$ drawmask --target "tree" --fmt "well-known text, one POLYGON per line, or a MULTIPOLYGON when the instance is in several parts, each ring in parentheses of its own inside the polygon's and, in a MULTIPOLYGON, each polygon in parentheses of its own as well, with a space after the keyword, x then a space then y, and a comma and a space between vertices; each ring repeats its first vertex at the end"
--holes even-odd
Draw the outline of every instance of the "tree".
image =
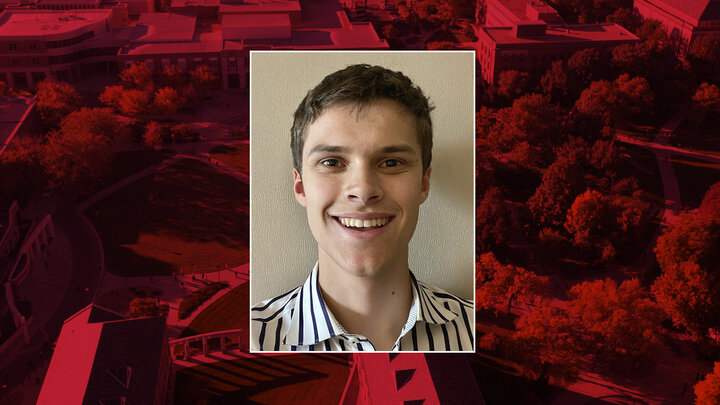
POLYGON ((529 74, 526 72, 520 72, 516 70, 507 70, 501 72, 498 77, 497 86, 497 93, 507 99, 512 100, 520 96, 526 92, 529 84, 529 74))
POLYGON ((130 303, 130 308, 126 318, 130 319, 146 317, 167 316, 169 312, 169 306, 166 304, 158 304, 155 298, 148 297, 146 298, 135 298, 130 303))
POLYGON ((154 104, 156 110, 162 114, 169 114, 167 115, 175 114, 186 104, 187 99, 179 94, 178 91, 173 88, 165 87, 160 89, 155 93, 154 104))
POLYGON ((181 70, 180 70, 178 66, 174 64, 170 64, 163 67, 163 69, 159 76, 158 81, 158 87, 169 87, 175 89, 179 88, 183 83, 187 81, 187 74, 181 70))
POLYGON ((36 95, 37 99, 37 108, 44 124, 49 128, 57 126, 63 117, 74 111, 78 110, 82 104, 82 98, 74 87, 64 82, 58 81, 51 77, 38 82, 36 95))
POLYGON ((692 213, 687 213, 681 215, 674 225, 666 230, 658 239, 655 252, 660 268, 664 271, 674 265, 689 261, 696 263, 703 269, 716 273, 720 272, 720 219, 692 213))
POLYGON ((651 300, 647 291, 642 287, 637 279, 625 280, 619 286, 613 279, 587 281, 573 286, 568 293, 570 300, 568 307, 569 313, 578 320, 584 333, 590 337, 590 344, 595 350, 599 358, 609 355, 613 358, 621 348, 627 354, 633 356, 643 356, 652 347, 660 342, 660 327, 663 315, 657 304, 651 300))
POLYGON ((111 173, 112 155, 108 139, 100 135, 89 132, 76 131, 67 133, 60 131, 54 131, 48 137, 43 153, 42 164, 51 182, 51 186, 55 188, 63 188, 72 186, 87 187, 92 187, 102 182, 111 173))
POLYGON ((659 237, 655 251, 656 256, 662 272, 652 288, 659 302, 677 325, 684 327, 697 336, 703 336, 709 328, 720 328, 720 314, 716 310, 720 305, 720 232, 720 218, 706 215, 701 212, 682 214, 675 224, 659 237))
POLYGON ((116 114, 109 108, 85 108, 85 107, 68 115, 63 119, 60 125, 60 129, 64 134, 88 132, 104 137, 113 142, 120 143, 129 141, 129 134, 125 127, 121 125, 116 114))
POLYGON ((587 89, 583 90, 573 108, 579 115, 585 115, 600 118, 607 125, 613 125, 617 117, 618 105, 618 94, 616 88, 612 83, 605 80, 599 80, 591 83, 587 89))
POLYGON ((544 94, 550 98, 553 102, 565 102, 564 105, 570 98, 568 95, 568 72, 564 62, 561 60, 553 61, 550 69, 548 69, 541 79, 541 86, 544 94))
POLYGON ((715 405, 720 403, 720 362, 715 361, 713 372, 706 375, 704 379, 698 382, 695 386, 694 390, 696 398, 695 405, 715 405))
POLYGON ((538 227, 560 227, 566 219, 566 214, 576 197, 585 188, 581 161, 569 157, 561 156, 544 172, 541 184, 527 202, 527 206, 533 216, 538 227))
POLYGON ((607 16, 605 20, 608 23, 615 23, 632 32, 636 32, 638 28, 642 25, 642 16, 633 8, 618 8, 614 13, 607 16))
POLYGON ((499 110, 496 116, 500 124, 488 139, 490 143, 502 150, 509 150, 520 141, 527 141, 532 144, 549 146, 558 140, 560 131, 558 117, 562 116, 561 111, 558 107, 550 103, 546 96, 539 94, 526 94, 514 100, 512 107, 499 110))
POLYGON ((191 79, 192 83, 196 86, 197 91, 202 95, 206 94, 206 92, 217 85, 218 78, 211 68, 206 65, 202 64, 196 67, 191 73, 191 79))
POLYGON ((124 92, 123 86, 115 85, 113 86, 107 86, 103 92, 99 97, 99 100, 108 106, 113 107, 119 110, 124 92))
POLYGON ((457 45, 455 43, 448 41, 434 41, 430 42, 426 42, 426 49, 429 50, 453 50, 457 49, 457 45))
POLYGON ((692 99, 693 101, 689 116, 690 120, 699 126, 711 122, 710 118, 720 107, 720 90, 717 85, 711 84, 704 82, 697 89, 692 99))
POLYGON ((0 157, 0 195, 7 196, 22 201, 26 201, 39 194, 47 185, 47 179, 41 163, 43 152, 43 148, 39 139, 28 137, 16 137, 11 144, 0 157))
POLYGON ((151 121, 147 124, 145 132, 143 135, 143 144, 149 147, 154 148, 160 146, 165 142, 169 141, 169 129, 164 125, 155 121, 151 121))
POLYGON ((519 357, 524 373, 540 381, 549 376, 565 382, 570 382, 576 380, 580 370, 584 369, 581 344, 573 321, 564 310, 553 306, 545 302, 538 306, 528 315, 522 316, 517 325, 517 331, 513 336, 513 343, 517 349, 512 351, 514 357, 519 357))
POLYGON ((120 74, 120 78, 123 85, 126 89, 140 90, 152 94, 154 90, 155 82, 154 84, 153 74, 149 67, 144 62, 139 62, 125 68, 120 74))
POLYGON ((151 106, 150 101, 150 97, 148 93, 140 90, 130 89, 131 90, 125 89, 122 93, 122 97, 119 106, 120 112, 127 115, 138 115, 148 113, 149 107, 151 106))
POLYGON ((693 262, 681 262, 664 269, 660 277, 658 277, 652 286, 652 290, 658 302, 670 317, 675 325, 684 328, 697 336, 702 336, 709 327, 720 326, 720 317, 717 313, 717 309, 720 305, 720 281, 716 275, 709 273, 693 262))
POLYGON ((706 34, 699 36, 692 41, 688 53, 687 58, 693 71, 699 79, 705 81, 718 82, 720 79, 720 73, 717 72, 720 67, 720 41, 711 35, 706 34))
POLYGON ((391 23, 388 23, 383 26, 383 37, 387 39, 388 40, 395 39, 397 36, 397 30, 395 26, 391 23))
POLYGON ((706 192, 703 198, 699 208, 700 214, 709 217, 720 217, 720 182, 717 182, 710 187, 706 192))
POLYGON ((594 190, 588 190, 576 198, 567 213, 567 217, 564 227, 574 236, 574 244, 584 250, 596 253, 602 260, 607 262, 613 260, 619 252, 633 241, 638 239, 645 227, 647 221, 643 214, 644 204, 638 201, 623 197, 606 196, 594 190))
POLYGON ((618 97, 618 110, 617 115, 623 118, 634 117, 651 114, 653 109, 654 95, 647 80, 643 77, 636 77, 630 78, 629 74, 626 73, 619 76, 614 83, 618 97))
POLYGON ((496 308, 500 302, 507 317, 512 307, 512 303, 519 300, 525 302, 532 302, 546 290, 547 278, 539 276, 523 268, 508 264, 504 265, 497 260, 492 252, 482 254, 479 261, 476 265, 476 309, 496 308))
POLYGON ((477 236, 477 248, 479 252, 486 252, 496 250, 504 245, 506 241, 508 231, 511 225, 510 214, 506 206, 499 189, 495 187, 493 187, 486 191, 482 199, 477 206, 476 224, 477 236))

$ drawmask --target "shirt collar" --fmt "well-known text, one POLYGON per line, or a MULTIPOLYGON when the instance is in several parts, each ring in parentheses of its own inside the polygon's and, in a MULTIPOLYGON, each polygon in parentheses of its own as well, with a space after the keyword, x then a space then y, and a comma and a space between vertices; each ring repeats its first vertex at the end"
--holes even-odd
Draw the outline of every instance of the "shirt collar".
MULTIPOLYGON (((335 318, 325 303, 319 288, 318 277, 318 263, 316 263, 311 274, 300 289, 297 299, 293 308, 289 326, 283 340, 283 344, 294 346, 306 346, 313 345, 336 336, 348 334, 335 318)), ((432 292, 432 288, 416 280, 415 276, 410 271, 413 300, 407 321, 402 330, 400 338, 412 329, 418 321, 436 324, 448 323, 460 315, 449 309, 442 300, 436 297, 432 292)))

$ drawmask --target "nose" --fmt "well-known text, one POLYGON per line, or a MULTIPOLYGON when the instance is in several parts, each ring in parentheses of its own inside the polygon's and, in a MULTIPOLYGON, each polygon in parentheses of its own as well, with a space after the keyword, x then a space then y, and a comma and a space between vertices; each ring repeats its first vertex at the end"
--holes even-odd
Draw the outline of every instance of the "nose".
POLYGON ((345 190, 345 197, 352 202, 368 205, 380 200, 383 195, 383 191, 378 174, 372 168, 367 165, 358 165, 348 170, 345 190))

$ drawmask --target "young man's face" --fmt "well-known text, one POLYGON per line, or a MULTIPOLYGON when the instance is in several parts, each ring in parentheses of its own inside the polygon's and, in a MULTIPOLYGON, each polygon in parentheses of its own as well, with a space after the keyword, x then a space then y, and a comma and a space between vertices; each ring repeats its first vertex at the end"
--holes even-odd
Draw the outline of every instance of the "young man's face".
POLYGON ((354 104, 337 104, 326 108, 308 128, 302 153, 303 159, 302 176, 294 170, 294 193, 299 203, 306 207, 309 225, 319 247, 320 266, 338 268, 354 276, 370 277, 395 269, 407 269, 408 245, 415 228, 420 204, 428 197, 430 170, 423 174, 421 154, 414 117, 394 101, 378 99, 359 111, 354 104))

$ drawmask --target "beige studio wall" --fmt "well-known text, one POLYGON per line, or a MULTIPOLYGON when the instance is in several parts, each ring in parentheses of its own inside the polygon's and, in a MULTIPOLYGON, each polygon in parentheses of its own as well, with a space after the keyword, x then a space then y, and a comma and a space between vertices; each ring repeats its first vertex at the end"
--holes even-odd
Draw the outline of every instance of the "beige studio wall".
POLYGON ((307 92, 329 74, 352 64, 367 63, 402 72, 424 91, 435 108, 432 113, 434 137, 431 183, 429 197, 421 207, 416 231, 410 243, 409 267, 418 278, 471 301, 474 296, 474 212, 474 80, 475 74, 474 53, 470 51, 368 52, 340 52, 252 51, 251 56, 250 100, 251 109, 251 305, 293 289, 305 281, 317 260, 317 246, 309 229, 304 208, 297 203, 292 192, 292 157, 289 145, 293 113, 307 92))

